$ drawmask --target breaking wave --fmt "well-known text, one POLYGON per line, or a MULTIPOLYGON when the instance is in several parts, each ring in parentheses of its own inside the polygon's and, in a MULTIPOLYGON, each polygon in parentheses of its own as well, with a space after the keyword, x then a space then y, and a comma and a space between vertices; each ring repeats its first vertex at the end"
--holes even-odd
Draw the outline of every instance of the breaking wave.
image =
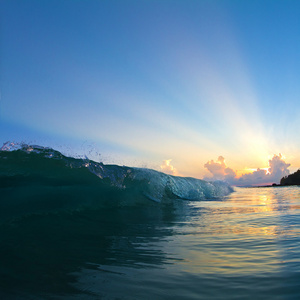
POLYGON ((11 143, 5 143, 0 152, 0 185, 2 197, 0 204, 3 217, 13 213, 20 213, 46 211, 54 211, 58 209, 74 209, 110 206, 149 205, 156 203, 169 203, 175 199, 194 200, 205 200, 223 197, 234 190, 224 182, 207 182, 199 179, 173 176, 149 169, 112 165, 106 165, 87 159, 68 157, 53 149, 34 145, 15 145, 11 143))
POLYGON ((68 157, 50 148, 31 145, 15 145, 6 142, 0 152, 0 234, 1 238, 0 253, 2 261, 0 265, 0 299, 54 299, 53 295, 78 295, 78 299, 90 299, 90 295, 76 286, 77 279, 76 274, 83 269, 93 269, 103 265, 114 265, 134 268, 158 266, 174 260, 163 252, 150 248, 153 241, 170 237, 174 234, 172 224, 184 224, 193 213, 199 214, 198 208, 194 211, 188 200, 205 200, 223 197, 232 191, 231 187, 221 182, 210 183, 192 178, 173 177, 153 170, 113 165, 106 165, 84 158, 68 157))

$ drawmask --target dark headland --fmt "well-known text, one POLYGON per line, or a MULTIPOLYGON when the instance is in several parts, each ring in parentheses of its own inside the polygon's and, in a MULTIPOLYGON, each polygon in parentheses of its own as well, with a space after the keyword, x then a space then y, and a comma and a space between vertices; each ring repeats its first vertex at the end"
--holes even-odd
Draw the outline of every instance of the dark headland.
POLYGON ((281 179, 279 184, 273 183, 272 185, 256 186, 254 187, 274 187, 287 186, 296 185, 300 185, 300 169, 294 173, 289 175, 282 178, 281 179))
POLYGON ((280 186, 295 185, 300 185, 300 169, 297 169, 299 170, 294 173, 289 175, 282 178, 280 182, 280 186))

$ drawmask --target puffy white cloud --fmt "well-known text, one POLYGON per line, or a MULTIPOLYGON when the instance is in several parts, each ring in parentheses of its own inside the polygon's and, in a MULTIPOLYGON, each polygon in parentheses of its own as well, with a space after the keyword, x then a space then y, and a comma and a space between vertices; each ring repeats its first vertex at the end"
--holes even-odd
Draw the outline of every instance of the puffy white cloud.
POLYGON ((171 165, 171 163, 172 159, 168 159, 170 160, 164 160, 161 166, 160 167, 162 171, 163 172, 170 175, 176 175, 174 176, 178 175, 178 172, 176 168, 171 165))
POLYGON ((269 159, 269 168, 268 170, 271 175, 275 178, 280 181, 281 178, 290 174, 289 173, 288 166, 289 168, 290 164, 284 162, 280 153, 279 156, 275 155, 273 157, 270 161, 269 159))
POLYGON ((205 178, 205 180, 223 180, 233 185, 241 186, 258 185, 272 183, 279 183, 281 178, 289 174, 288 167, 291 165, 284 161, 281 154, 277 155, 274 155, 272 159, 269 161, 269 165, 268 172, 264 169, 259 168, 255 171, 251 173, 244 174, 238 178, 235 171, 230 168, 226 166, 224 157, 220 156, 216 162, 212 160, 206 163, 204 166, 213 176, 209 178, 205 178))
POLYGON ((209 161, 203 166, 214 176, 210 179, 217 180, 224 180, 229 181, 233 180, 236 176, 236 172, 232 169, 226 166, 224 157, 223 156, 219 156, 217 161, 215 163, 214 160, 209 161))

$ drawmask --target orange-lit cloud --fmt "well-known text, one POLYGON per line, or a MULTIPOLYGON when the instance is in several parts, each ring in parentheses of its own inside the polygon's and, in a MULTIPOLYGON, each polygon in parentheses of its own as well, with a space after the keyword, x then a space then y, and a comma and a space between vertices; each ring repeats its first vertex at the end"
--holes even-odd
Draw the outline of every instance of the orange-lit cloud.
POLYGON ((204 166, 213 176, 214 180, 228 180, 236 177, 236 172, 230 168, 229 168, 226 166, 224 157, 220 156, 219 156, 217 161, 215 162, 212 160, 206 163, 204 166))
POLYGON ((223 180, 233 185, 240 186, 258 185, 272 183, 279 183, 281 178, 289 174, 289 169, 290 164, 285 162, 281 154, 277 155, 274 155, 272 159, 269 160, 269 167, 266 171, 266 168, 260 168, 250 173, 243 174, 240 176, 238 176, 236 171, 226 166, 224 157, 220 156, 216 162, 212 160, 206 163, 204 166, 212 175, 212 177, 204 179, 208 180, 223 180))
POLYGON ((176 175, 174 176, 178 175, 178 173, 177 169, 173 166, 171 164, 172 159, 168 159, 170 160, 164 160, 161 166, 160 167, 162 171, 163 172, 170 175, 176 175))

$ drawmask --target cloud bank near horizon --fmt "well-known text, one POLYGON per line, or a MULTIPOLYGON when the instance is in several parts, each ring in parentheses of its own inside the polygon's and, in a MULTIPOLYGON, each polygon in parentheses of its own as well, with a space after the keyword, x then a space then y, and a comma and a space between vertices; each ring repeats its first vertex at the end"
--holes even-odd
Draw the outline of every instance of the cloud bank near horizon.
POLYGON ((244 186, 259 185, 271 183, 279 183, 282 177, 289 175, 290 173, 288 169, 290 164, 285 162, 281 154, 277 155, 274 155, 272 159, 269 160, 269 166, 268 170, 258 168, 257 170, 251 173, 244 174, 239 177, 237 176, 237 172, 232 169, 226 165, 224 156, 219 156, 216 162, 213 160, 208 161, 204 166, 212 175, 212 177, 207 177, 203 180, 220 180, 225 181, 232 185, 240 186, 244 186))

